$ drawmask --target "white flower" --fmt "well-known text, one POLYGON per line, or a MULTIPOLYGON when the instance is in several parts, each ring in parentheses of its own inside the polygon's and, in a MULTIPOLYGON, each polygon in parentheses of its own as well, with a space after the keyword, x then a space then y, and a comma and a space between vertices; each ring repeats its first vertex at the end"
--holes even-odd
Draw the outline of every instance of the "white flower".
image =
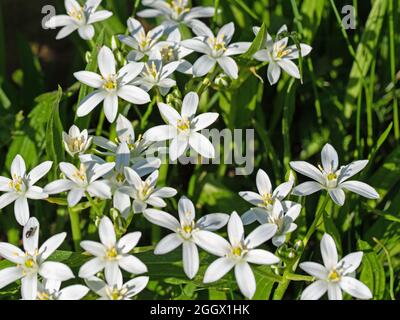
POLYGON ((79 277, 85 278, 89 278, 104 269, 104 273, 107 279, 117 279, 122 276, 120 268, 132 274, 139 274, 147 272, 147 268, 145 264, 137 258, 129 253, 137 244, 141 236, 141 232, 133 232, 125 235, 117 241, 113 223, 108 217, 104 216, 101 220, 99 226, 99 235, 101 243, 93 241, 82 241, 80 245, 86 251, 96 257, 82 265, 79 271, 79 277))
MULTIPOLYGON (((290 76, 300 79, 300 73, 298 67, 291 60, 299 58, 299 51, 296 45, 287 46, 288 42, 288 37, 278 39, 282 32, 287 32, 287 28, 284 24, 279 30, 274 41, 271 36, 267 33, 263 49, 255 53, 253 57, 257 60, 265 62, 269 62, 267 74, 270 84, 273 85, 279 80, 282 69, 288 73, 290 76)), ((312 51, 312 47, 306 44, 300 43, 301 57, 307 56, 312 51)), ((256 36, 261 28, 258 27, 254 27, 253 30, 256 36)))
POLYGON ((197 274, 199 267, 199 259, 198 250, 196 245, 208 247, 213 246, 213 240, 218 236, 211 232, 219 229, 226 225, 229 218, 228 215, 220 213, 209 214, 202 217, 196 222, 195 219, 195 209, 193 203, 184 196, 179 201, 178 205, 179 221, 173 216, 166 212, 154 209, 148 209, 144 210, 144 216, 152 223, 174 231, 162 239, 157 245, 154 251, 156 255, 161 254, 165 254, 173 250, 182 244, 183 250, 183 263, 185 274, 191 279, 197 274))
POLYGON ((162 95, 166 95, 172 87, 176 86, 176 81, 170 78, 170 77, 180 64, 180 61, 174 61, 163 65, 163 62, 160 60, 149 60, 146 64, 140 76, 135 79, 132 83, 146 91, 150 91, 153 87, 157 87, 161 94, 162 95))
POLYGON ((69 207, 74 207, 79 202, 86 192, 91 196, 97 197, 103 199, 107 199, 111 198, 111 191, 109 185, 103 180, 97 180, 106 174, 114 168, 115 163, 111 163, 99 164, 95 163, 89 165, 81 164, 79 169, 74 166, 72 163, 62 162, 59 165, 60 169, 66 177, 68 179, 60 179, 49 183, 44 189, 48 194, 54 194, 69 191, 67 198, 69 207))
POLYGON ((92 24, 107 19, 112 16, 112 12, 105 10, 96 11, 102 0, 87 0, 83 7, 75 0, 65 0, 65 7, 68 15, 57 15, 49 19, 46 23, 46 27, 49 28, 63 27, 57 35, 56 39, 61 39, 66 37, 77 30, 81 38, 85 40, 91 40, 94 36, 95 30, 92 24))
POLYGON ((230 78, 236 79, 238 76, 238 66, 231 56, 241 54, 247 51, 252 43, 248 42, 239 42, 230 44, 235 30, 234 24, 232 22, 225 25, 220 29, 216 37, 215 37, 210 29, 203 23, 199 21, 194 21, 192 24, 192 30, 198 36, 192 39, 183 40, 181 44, 185 47, 192 50, 203 54, 193 65, 193 75, 196 77, 200 77, 206 75, 215 66, 216 62, 230 78))
POLYGON ((64 240, 66 236, 65 232, 54 235, 38 247, 39 227, 38 219, 31 217, 23 228, 23 240, 24 251, 13 245, 5 242, 0 242, 0 255, 4 258, 16 264, 16 266, 6 268, 0 271, 0 289, 21 278, 21 291, 22 299, 27 300, 33 300, 37 298, 38 275, 42 276, 44 279, 51 280, 65 281, 75 277, 70 268, 63 263, 51 261, 46 261, 49 256, 59 247, 64 240))
POLYGON ((89 137, 86 129, 81 132, 77 126, 73 125, 70 128, 68 133, 64 132, 62 133, 64 145, 67 152, 69 154, 73 157, 77 154, 81 154, 85 152, 90 146, 93 138, 90 135, 89 137))
POLYGON ((161 0, 142 0, 142 4, 145 6, 151 7, 151 9, 146 9, 138 12, 137 15, 143 18, 163 17, 165 19, 163 23, 166 27, 174 29, 176 27, 181 23, 188 25, 189 27, 193 21, 199 21, 196 19, 202 18, 206 18, 214 16, 215 9, 212 7, 190 7, 188 1, 189 0, 173 0, 169 1, 161 0))
POLYGON ((237 213, 233 212, 230 217, 228 224, 228 235, 230 243, 220 236, 215 235, 211 238, 209 234, 205 235, 206 238, 199 242, 199 246, 210 253, 220 257, 211 264, 205 272, 204 283, 208 283, 216 281, 220 279, 234 267, 236 280, 241 291, 246 298, 252 298, 256 290, 256 283, 254 275, 249 264, 252 263, 263 265, 271 265, 279 262, 279 258, 273 254, 265 250, 255 248, 268 240, 275 234, 277 229, 276 225, 266 224, 259 226, 254 230, 245 238, 243 225, 241 220, 237 213))
POLYGON ((138 174, 132 169, 126 166, 124 170, 126 179, 130 186, 123 188, 123 193, 128 194, 134 199, 132 205, 134 213, 140 213, 147 208, 147 205, 158 207, 164 207, 167 205, 163 199, 175 196, 177 192, 175 189, 168 187, 156 188, 157 178, 158 180, 159 171, 157 170, 152 173, 144 182, 138 174))
POLYGON ((152 50, 157 42, 164 33, 164 26, 159 26, 153 29, 146 33, 146 32, 141 23, 137 20, 133 18, 129 18, 127 23, 130 36, 124 35, 119 35, 118 37, 121 42, 127 45, 132 48, 127 57, 127 61, 139 61, 144 57, 149 55, 152 50))
POLYGON ((98 64, 101 75, 88 71, 83 71, 75 72, 74 76, 81 82, 96 89, 95 91, 90 94, 82 101, 77 110, 77 116, 82 117, 88 114, 100 103, 104 100, 104 112, 107 119, 110 123, 114 122, 118 112, 118 98, 120 98, 134 104, 144 104, 150 102, 150 97, 147 92, 135 86, 128 83, 140 74, 145 64, 134 62, 129 63, 116 72, 116 62, 112 51, 108 47, 104 46, 100 50, 98 56, 98 64))
POLYGON ((363 299, 372 299, 372 294, 369 288, 360 281, 354 278, 355 271, 359 266, 361 262, 363 254, 362 252, 355 252, 347 255, 338 262, 338 255, 335 242, 331 236, 325 233, 321 241, 321 253, 324 265, 313 262, 302 262, 299 267, 317 279, 317 280, 306 288, 301 295, 301 300, 317 300, 328 290, 329 300, 342 300, 342 290, 356 298, 363 299))
POLYGON ((183 155, 186 150, 189 146, 202 156, 208 158, 213 158, 215 153, 214 147, 206 137, 198 132, 215 122, 218 117, 218 113, 205 113, 195 116, 199 102, 199 98, 196 92, 189 92, 184 98, 180 115, 173 107, 163 103, 158 103, 158 107, 163 118, 167 125, 162 125, 151 128, 144 135, 145 139, 152 141, 159 141, 172 140, 169 146, 169 154, 172 161, 183 155))
POLYGON ((105 277, 107 282, 95 276, 85 280, 90 289, 100 296, 99 300, 129 300, 140 292, 146 287, 150 277, 144 276, 136 277, 123 284, 123 278, 121 274, 119 274, 115 277, 111 277, 106 274, 105 277))
POLYGON ((68 286, 60 289, 61 285, 61 281, 55 280, 50 280, 44 279, 42 282, 38 281, 37 296, 37 300, 80 300, 89 292, 89 288, 85 286, 78 284, 68 286))
POLYGON ((312 165, 304 161, 300 161, 290 162, 290 166, 296 171, 310 178, 316 180, 303 183, 294 188, 292 194, 302 196, 308 195, 325 188, 334 202, 341 206, 345 203, 345 195, 343 188, 353 192, 370 199, 375 199, 379 198, 379 195, 374 188, 363 182, 351 180, 350 182, 346 180, 362 170, 367 164, 369 160, 359 160, 338 168, 339 162, 337 152, 330 144, 326 144, 323 148, 321 152, 322 167, 318 166, 319 169, 312 165))
POLYGON ((268 175, 263 169, 259 169, 256 176, 256 184, 258 191, 258 193, 250 191, 243 191, 238 194, 245 200, 259 208, 263 209, 265 210, 254 210, 254 208, 250 209, 242 215, 242 220, 245 225, 252 223, 257 220, 261 223, 265 223, 266 214, 272 213, 273 206, 276 200, 280 200, 286 210, 295 204, 293 201, 282 201, 289 193, 293 187, 294 179, 292 172, 290 172, 289 181, 282 183, 274 190, 272 189, 272 185, 268 175))
POLYGON ((181 46, 181 34, 179 30, 180 29, 176 29, 170 33, 166 41, 161 41, 156 44, 150 54, 150 60, 161 60, 165 64, 176 61, 180 62, 176 70, 176 71, 187 74, 192 74, 192 64, 183 58, 190 54, 194 51, 181 46))
POLYGON ((29 218, 30 214, 29 212, 28 199, 44 199, 48 197, 48 194, 41 189, 43 188, 33 185, 39 180, 48 173, 52 165, 52 161, 46 161, 32 169, 29 173, 26 173, 26 167, 24 159, 18 154, 13 160, 10 168, 11 174, 11 179, 6 177, 0 176, 0 191, 5 192, 4 194, 0 196, 0 209, 1 209, 15 201, 14 206, 14 212, 17 222, 21 225, 25 225, 29 218))

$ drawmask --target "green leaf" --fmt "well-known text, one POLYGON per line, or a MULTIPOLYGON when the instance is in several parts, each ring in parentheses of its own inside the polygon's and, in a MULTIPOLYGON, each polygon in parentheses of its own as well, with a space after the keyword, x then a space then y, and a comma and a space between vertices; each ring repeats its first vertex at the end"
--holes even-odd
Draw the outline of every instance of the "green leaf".
POLYGON ((253 41, 249 49, 243 55, 239 56, 244 59, 252 59, 253 55, 262 48, 264 43, 267 36, 267 30, 266 25, 267 24, 263 23, 257 35, 253 41))

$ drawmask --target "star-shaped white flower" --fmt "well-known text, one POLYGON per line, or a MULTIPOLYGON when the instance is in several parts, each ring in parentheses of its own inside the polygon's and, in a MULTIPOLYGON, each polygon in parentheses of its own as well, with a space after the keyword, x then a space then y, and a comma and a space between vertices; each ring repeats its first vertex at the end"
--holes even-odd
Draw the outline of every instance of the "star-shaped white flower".
POLYGON ((215 11, 214 7, 189 7, 189 0, 173 0, 169 1, 163 0, 142 0, 142 4, 151 8, 152 9, 146 9, 138 12, 137 15, 142 18, 147 18, 162 17, 165 19, 162 23, 165 27, 171 30, 176 30, 175 28, 179 26, 180 23, 185 24, 190 27, 192 22, 196 21, 200 18, 206 18, 214 16, 215 11))
POLYGON ((141 236, 141 232, 133 232, 125 235, 117 241, 113 223, 108 217, 104 216, 100 221, 99 226, 99 235, 101 243, 93 241, 82 241, 80 245, 86 251, 96 257, 82 265, 79 271, 79 277, 84 278, 89 278, 93 276, 104 269, 104 272, 107 279, 117 279, 122 276, 120 268, 132 274, 141 274, 147 272, 147 267, 142 261, 129 253, 137 244, 141 236))
POLYGON ((230 44, 235 30, 234 24, 232 22, 225 25, 220 29, 216 37, 214 35, 210 29, 203 23, 199 21, 195 21, 191 24, 193 32, 198 36, 194 38, 182 41, 182 46, 192 50, 203 54, 193 65, 193 75, 196 77, 201 77, 209 73, 214 66, 218 64, 228 76, 234 79, 238 78, 238 66, 231 56, 241 54, 247 51, 252 43, 248 42, 239 42, 230 44))
POLYGON ((218 117, 218 113, 205 113, 195 116, 199 102, 199 98, 196 92, 189 92, 183 99, 182 109, 180 114, 172 107, 163 103, 159 103, 158 107, 163 118, 167 124, 154 127, 145 132, 144 138, 151 141, 159 141, 172 140, 169 146, 169 155, 171 160, 174 161, 183 154, 190 145, 193 149, 198 153, 204 157, 209 158, 213 158, 215 153, 214 147, 206 137, 198 132, 215 122, 218 117))
POLYGON ((37 296, 36 300, 80 300, 89 292, 89 288, 85 286, 78 284, 68 286, 61 289, 61 281, 55 280, 49 280, 45 279, 38 283, 37 296))
POLYGON ((165 65, 171 62, 178 61, 179 65, 177 66, 176 71, 187 74, 192 74, 192 64, 186 60, 184 58, 194 51, 186 48, 181 45, 181 34, 179 30, 180 29, 176 29, 170 33, 166 41, 161 41, 156 44, 150 54, 150 60, 161 60, 165 65))
POLYGON ((293 195, 306 196, 325 188, 334 202, 341 206, 345 203, 345 195, 343 188, 353 192, 370 199, 375 199, 379 198, 379 195, 374 188, 363 182, 351 180, 352 181, 346 181, 351 177, 361 171, 367 164, 369 160, 359 160, 338 168, 339 164, 338 155, 335 149, 330 144, 326 144, 323 148, 321 152, 322 168, 320 165, 318 168, 304 161, 299 161, 289 162, 292 169, 316 181, 305 182, 295 187, 292 193, 293 195))
POLYGON ((6 268, 0 271, 0 289, 21 278, 21 291, 22 299, 27 300, 36 300, 38 289, 38 275, 48 280, 65 281, 75 277, 70 268, 63 263, 51 261, 46 261, 62 243, 66 236, 65 232, 54 235, 46 241, 40 247, 38 246, 39 232, 39 223, 37 219, 33 217, 28 220, 24 227, 23 232, 23 243, 24 251, 13 245, 5 242, 0 242, 0 256, 11 262, 16 264, 16 266, 6 268))
POLYGON ((132 48, 132 49, 127 56, 127 61, 140 61, 144 57, 149 56, 151 52, 154 48, 157 42, 162 36, 164 32, 164 26, 159 26, 154 28, 146 33, 145 29, 139 21, 133 18, 129 18, 127 24, 130 35, 119 35, 118 37, 121 42, 132 48))
POLYGON ((176 81, 170 77, 180 64, 180 62, 176 61, 170 62, 164 65, 161 60, 149 60, 146 64, 140 76, 135 79, 132 83, 146 91, 149 91, 153 88, 157 88, 163 96, 167 94, 172 87, 176 86, 176 81))
POLYGON ((372 294, 369 288, 360 281, 355 279, 354 275, 362 260, 363 252, 355 252, 347 255, 338 262, 338 255, 336 245, 333 239, 330 235, 325 233, 321 241, 321 253, 324 265, 313 262, 302 262, 299 267, 317 279, 317 280, 307 287, 303 292, 301 296, 301 300, 317 300, 328 291, 328 300, 342 300, 342 290, 354 297, 360 299, 372 299, 372 294))
POLYGON ((73 157, 77 154, 82 154, 87 151, 91 144, 93 137, 89 136, 87 130, 85 129, 81 132, 77 126, 73 125, 70 128, 68 133, 64 132, 62 133, 64 145, 66 152, 73 157))
MULTIPOLYGON (((279 79, 281 74, 281 68, 292 77, 300 79, 300 73, 296 64, 290 60, 299 59, 300 52, 296 45, 287 46, 288 42, 288 37, 278 39, 282 32, 287 32, 287 28, 284 24, 279 30, 276 36, 276 40, 274 41, 271 36, 267 33, 263 49, 255 53, 253 57, 257 60, 264 62, 269 62, 267 74, 269 81, 271 85, 275 84, 279 79)), ((306 44, 300 43, 301 56, 304 57, 311 53, 312 47, 306 44)), ((253 30, 256 36, 261 28, 258 27, 254 27, 253 30)))
POLYGON ((276 200, 281 201, 283 206, 287 209, 296 204, 291 201, 282 201, 291 191, 294 183, 294 178, 292 172, 290 172, 289 181, 282 183, 274 190, 273 190, 271 182, 267 173, 263 169, 258 169, 256 177, 256 184, 258 193, 251 191, 243 191, 238 194, 245 200, 259 208, 265 210, 255 210, 253 208, 244 213, 242 216, 243 223, 247 225, 257 220, 261 223, 265 223, 266 214, 272 213, 273 206, 276 200))
POLYGON ((77 116, 82 117, 88 114, 100 103, 104 100, 104 112, 107 119, 110 123, 115 121, 118 111, 118 97, 130 103, 141 105, 150 102, 150 97, 147 92, 129 83, 140 74, 144 67, 144 63, 132 62, 128 63, 117 72, 115 58, 111 50, 104 45, 100 50, 97 58, 100 74, 89 71, 80 71, 74 73, 75 78, 86 85, 97 89, 82 100, 77 110, 77 116))
POLYGON ((120 191, 127 194, 134 199, 132 205, 134 213, 140 213, 147 208, 148 205, 161 208, 167 205, 163 198, 169 198, 175 196, 177 192, 174 188, 166 187, 156 188, 157 178, 158 180, 159 171, 157 170, 148 176, 144 181, 140 178, 139 174, 129 167, 125 167, 124 171, 126 179, 129 185, 128 187, 125 187, 120 191))
POLYGON ((160 240, 154 251, 156 255, 161 254, 165 254, 173 250, 182 244, 183 250, 183 264, 185 273, 191 280, 197 274, 199 267, 199 259, 198 250, 196 245, 207 247, 213 246, 213 239, 219 239, 218 236, 211 232, 219 229, 226 225, 229 218, 228 214, 217 213, 205 215, 195 222, 195 209, 193 204, 187 197, 182 197, 178 203, 179 222, 174 216, 166 212, 154 209, 148 209, 144 210, 144 217, 152 223, 168 229, 174 232, 160 240))
POLYGON ((66 37, 77 30, 81 38, 85 40, 91 40, 94 36, 95 30, 92 24, 105 20, 112 16, 112 12, 105 10, 96 11, 102 0, 87 0, 84 6, 82 6, 75 0, 65 0, 65 8, 67 12, 67 15, 57 15, 49 19, 46 23, 46 27, 53 29, 57 27, 63 27, 57 35, 56 39, 61 39, 66 37))
POLYGON ((130 300, 139 293, 147 286, 150 277, 144 276, 136 277, 130 280, 124 284, 122 274, 119 274, 115 277, 111 277, 107 274, 105 275, 106 281, 94 276, 84 280, 90 289, 100 296, 99 300, 130 300))
POLYGON ((48 194, 41 188, 35 185, 35 183, 48 173, 52 165, 52 161, 46 161, 32 169, 28 174, 26 171, 26 167, 24 159, 18 154, 13 160, 10 168, 11 174, 11 179, 6 177, 0 176, 0 191, 5 192, 4 194, 0 196, 0 210, 14 201, 14 211, 15 217, 18 223, 23 226, 28 220, 30 215, 28 203, 28 199, 33 199, 35 200, 48 198, 48 194))
POLYGON ((276 233, 277 229, 276 225, 272 224, 264 224, 258 227, 254 230, 245 238, 243 224, 238 214, 234 211, 230 217, 228 224, 228 235, 230 243, 220 236, 216 235, 211 239, 208 234, 206 239, 200 239, 199 246, 210 253, 220 257, 212 263, 205 272, 204 283, 208 283, 216 281, 221 278, 233 268, 235 271, 235 277, 242 294, 248 298, 252 298, 256 290, 256 283, 255 278, 249 263, 264 265, 269 265, 279 263, 279 258, 273 254, 265 250, 255 248, 270 239, 276 233))
POLYGON ((80 168, 76 168, 72 163, 62 162, 59 165, 61 171, 66 177, 66 179, 60 179, 49 183, 44 189, 47 194, 55 194, 67 191, 69 191, 67 198, 69 207, 74 207, 79 202, 86 192, 91 196, 97 197, 101 199, 107 199, 111 198, 111 191, 109 186, 103 179, 98 180, 113 169, 116 163, 113 163, 98 164, 96 163, 88 165, 81 163, 80 168))

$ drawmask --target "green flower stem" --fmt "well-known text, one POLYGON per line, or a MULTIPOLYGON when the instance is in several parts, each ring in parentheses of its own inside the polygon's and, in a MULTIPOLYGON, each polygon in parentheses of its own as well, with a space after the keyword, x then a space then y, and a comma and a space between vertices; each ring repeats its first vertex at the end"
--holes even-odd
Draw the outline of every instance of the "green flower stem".
POLYGON ((282 277, 283 281, 279 284, 274 294, 273 299, 276 300, 282 300, 283 297, 290 283, 293 272, 294 274, 304 252, 305 248, 316 229, 326 207, 330 199, 329 195, 326 194, 323 202, 316 214, 314 220, 308 230, 303 240, 303 248, 299 254, 296 260, 292 263, 288 263, 286 268, 282 277))
POLYGON ((104 120, 105 120, 105 116, 104 112, 100 112, 100 115, 98 124, 96 130, 96 136, 100 136, 102 132, 103 128, 104 120))
POLYGON ((98 217, 102 217, 103 216, 103 212, 99 210, 99 209, 97 205, 93 199, 88 192, 85 192, 85 194, 91 206, 95 211, 98 217))
POLYGON ((79 211, 75 210, 72 208, 68 208, 72 233, 72 237, 74 245, 75 251, 79 252, 80 250, 81 233, 80 226, 79 211))

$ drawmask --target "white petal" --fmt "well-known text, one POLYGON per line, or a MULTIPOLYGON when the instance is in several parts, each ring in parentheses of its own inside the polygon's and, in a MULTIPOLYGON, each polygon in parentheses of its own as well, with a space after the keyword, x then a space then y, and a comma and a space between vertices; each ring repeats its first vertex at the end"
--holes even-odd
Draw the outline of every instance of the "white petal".
POLYGON ((30 213, 29 212, 29 208, 27 199, 25 197, 21 197, 17 199, 16 198, 14 205, 14 209, 15 217, 17 221, 20 225, 25 225, 27 222, 29 218, 30 213))
POLYGON ((328 271, 324 266, 318 263, 312 262, 304 262, 299 264, 299 267, 306 272, 312 276, 318 279, 324 280, 327 279, 329 271, 328 273, 328 271))
POLYGON ((38 284, 37 278, 37 274, 32 275, 26 276, 21 279, 21 295, 23 300, 36 300, 37 294, 37 282, 38 284))
POLYGON ((193 129, 196 131, 199 131, 209 126, 216 121, 220 114, 216 113, 207 112, 199 115, 192 120, 191 122, 194 127, 193 129))
POLYGON ((98 56, 98 66, 101 73, 104 78, 106 78, 111 75, 115 75, 116 73, 116 62, 113 54, 110 48, 103 46, 100 50, 98 56))
POLYGON ((193 203, 187 198, 183 196, 184 197, 181 197, 178 203, 178 211, 181 224, 182 223, 190 223, 194 220, 195 216, 195 209, 193 203))
POLYGON ((196 61, 193 65, 193 73, 194 77, 201 77, 205 75, 210 72, 211 69, 215 66, 216 62, 216 60, 212 58, 207 55, 203 55, 198 59, 196 61))
POLYGON ((247 211, 241 216, 242 221, 244 225, 248 225, 256 221, 257 221, 257 217, 254 211, 254 210, 251 209, 247 211))
POLYGON ((105 263, 103 259, 99 258, 96 257, 83 264, 80 268, 79 273, 79 277, 84 278, 88 278, 94 275, 100 271, 105 267, 105 263))
POLYGON ((203 281, 204 283, 208 283, 216 281, 220 279, 234 267, 235 263, 233 260, 223 257, 219 258, 210 264, 205 273, 203 281))
POLYGON ((117 244, 118 249, 119 248, 121 252, 125 254, 131 251, 137 244, 138 243, 141 236, 141 232, 131 232, 121 237, 117 244))
POLYGON ((355 271, 360 265, 362 260, 363 254, 364 253, 360 251, 358 252, 350 253, 341 259, 338 264, 339 265, 343 266, 343 270, 344 269, 346 274, 350 274, 355 271))
POLYGON ((314 193, 323 189, 322 185, 320 183, 313 181, 309 181, 300 184, 295 187, 292 192, 293 195, 302 196, 306 196, 314 193))
POLYGON ((73 73, 76 79, 84 84, 94 88, 98 88, 102 87, 103 83, 102 77, 96 73, 88 71, 81 71, 73 73))
POLYGON ((141 274, 147 272, 148 270, 145 264, 140 260, 136 257, 131 255, 126 255, 128 256, 125 256, 119 260, 119 266, 126 271, 133 274, 141 274))
POLYGON ((5 207, 19 198, 19 195, 17 193, 13 192, 9 192, 0 196, 0 209, 4 208, 5 207))
POLYGON ((15 246, 11 244, 4 242, 0 242, 0 256, 4 258, 5 259, 17 264, 20 264, 23 260, 25 254, 22 250, 15 246))
POLYGON ((215 156, 215 150, 213 145, 205 136, 200 133, 196 132, 192 132, 190 135, 189 140, 189 145, 198 153, 202 156, 206 158, 214 158, 215 156))
MULTIPOLYGON (((285 58, 290 59, 295 59, 299 58, 299 50, 298 50, 296 45, 290 45, 292 46, 288 46, 286 49, 291 51, 290 53, 285 56, 285 58)), ((312 48, 311 46, 302 43, 301 45, 300 43, 301 55, 303 57, 304 57, 308 55, 311 52, 312 48)))
POLYGON ((98 257, 102 257, 106 256, 106 249, 103 244, 94 241, 86 240, 80 242, 80 246, 87 252, 93 255, 98 257))
POLYGON ((39 165, 34 168, 29 172, 28 177, 30 185, 33 185, 45 175, 48 173, 51 168, 52 164, 52 161, 46 161, 39 165))
POLYGON ((115 120, 118 112, 118 95, 114 93, 110 93, 105 97, 104 102, 104 112, 107 119, 112 124, 115 120))
POLYGON ((219 65, 228 76, 234 79, 237 79, 238 77, 238 67, 236 63, 232 58, 227 56, 220 57, 217 61, 219 65))
POLYGON ((340 288, 339 284, 333 283, 328 283, 328 296, 329 300, 342 300, 342 292, 340 288))
POLYGON ((91 25, 85 25, 80 27, 79 26, 78 32, 81 38, 85 40, 90 40, 94 37, 95 33, 95 30, 93 26, 91 25))
POLYGON ((77 285, 72 285, 65 288, 59 291, 58 300, 79 300, 83 298, 89 291, 89 287, 88 289, 87 287, 82 285, 76 284, 77 285))
POLYGON ((199 98, 197 93, 195 92, 188 92, 190 93, 186 94, 183 100, 182 107, 182 117, 191 118, 195 115, 199 102, 199 98))
POLYGON ((187 149, 188 145, 188 142, 186 138, 178 136, 178 137, 173 139, 170 143, 169 148, 169 156, 172 162, 173 161, 174 161, 181 156, 182 156, 187 149))
POLYGON ((81 199, 84 195, 84 189, 78 188, 73 188, 75 189, 71 189, 71 190, 68 194, 67 198, 68 204, 69 207, 73 207, 77 204, 78 204, 81 199))
POLYGON ((296 171, 310 178, 315 180, 323 185, 325 182, 324 178, 321 172, 314 166, 304 161, 291 161, 290 164, 291 168, 296 171))
POLYGON ((73 22, 72 18, 70 16, 66 15, 57 15, 53 17, 52 17, 47 21, 45 25, 47 28, 54 29, 58 27, 60 27, 72 24, 73 22))
POLYGON ((180 229, 180 225, 177 219, 168 213, 166 212, 154 209, 145 209, 143 213, 144 217, 152 223, 163 227, 175 232, 179 227, 180 229))
POLYGON ((124 284, 124 288, 129 288, 127 295, 128 298, 136 295, 140 292, 147 286, 149 279, 149 277, 143 276, 139 277, 137 277, 131 280, 124 284))
POLYGON ((257 193, 250 191, 241 191, 243 192, 239 192, 239 194, 243 199, 256 206, 263 203, 262 197, 257 193))
POLYGON ((354 278, 350 277, 342 277, 341 281, 339 283, 340 287, 346 292, 352 296, 359 299, 372 299, 372 294, 369 288, 364 284, 360 281, 354 278))
POLYGON ((250 248, 254 248, 257 247, 268 240, 274 236, 277 231, 277 226, 274 224, 264 224, 260 226, 259 226, 250 233, 245 240, 246 245, 250 248))
POLYGON ((163 187, 159 189, 156 189, 152 195, 152 196, 164 198, 167 198, 175 196, 177 194, 177 190, 169 187, 163 187))
POLYGON ((225 43, 230 43, 235 31, 234 23, 233 22, 229 22, 231 23, 226 24, 220 28, 220 29, 217 35, 217 38, 222 39, 224 39, 225 43))
POLYGON ((184 241, 183 244, 183 264, 185 273, 188 277, 189 279, 193 279, 196 274, 197 274, 199 267, 199 258, 198 251, 196 246, 193 242, 189 241, 184 241))
POLYGON ((337 170, 339 162, 337 153, 333 146, 328 143, 326 144, 325 144, 321 152, 321 157, 322 165, 325 171, 328 172, 334 172, 337 170))
POLYGON ((104 100, 107 95, 107 94, 106 90, 100 89, 93 92, 83 99, 78 108, 76 113, 78 117, 82 117, 87 115, 88 114, 99 104, 104 100))
POLYGON ((277 60, 278 65, 291 76, 298 79, 300 78, 300 73, 298 68, 297 65, 290 60, 288 59, 283 59, 278 61, 277 60))
POLYGON ((213 34, 210 28, 204 23, 199 20, 195 20, 190 23, 190 26, 194 34, 195 34, 198 36, 214 37, 213 36, 213 34))
POLYGON ((116 237, 113 223, 112 222, 108 217, 104 216, 101 220, 99 226, 99 236, 102 243, 108 248, 114 247, 116 243, 116 237))
MULTIPOLYGON (((267 62, 271 60, 269 51, 265 49, 258 51, 253 55, 253 58, 259 61, 263 62, 267 62)), ((278 66, 275 63, 274 62, 274 67, 278 66)), ((275 83, 277 81, 276 79, 275 83)), ((280 69, 279 72, 280 74, 280 69)), ((273 84, 272 82, 271 84, 273 84)), ((272 73, 272 70, 271 71, 272 73)))
POLYGON ((122 259, 118 262, 116 261, 110 261, 105 263, 104 275, 106 280, 108 284, 117 283, 120 281, 118 280, 122 278, 122 273, 119 267, 119 263, 122 260, 122 259))
POLYGON ((174 125, 174 127, 177 123, 179 121, 182 119, 180 115, 174 108, 167 104, 163 103, 158 103, 158 107, 161 115, 168 125, 169 124, 174 125))
POLYGON ((272 186, 269 177, 265 171, 261 169, 259 169, 256 176, 256 183, 259 194, 271 194, 272 192, 272 186))
POLYGON ((154 251, 154 254, 158 255, 165 254, 175 249, 183 243, 182 239, 179 235, 175 233, 171 233, 160 240, 160 241, 157 245, 154 251))
POLYGON ((328 289, 328 285, 326 281, 322 280, 317 280, 306 288, 302 293, 301 298, 301 300, 318 300, 328 289))
POLYGON ((39 254, 43 260, 47 259, 51 254, 55 252, 55 251, 62 243, 65 239, 67 234, 64 232, 62 232, 51 237, 42 244, 39 250, 39 254))
POLYGON ((75 186, 75 183, 69 180, 65 179, 59 179, 61 180, 57 180, 50 183, 44 188, 44 192, 48 194, 52 194, 59 193, 70 190, 72 188, 75 186))
POLYGON ((0 191, 7 192, 9 192, 13 190, 10 186, 10 183, 12 180, 8 178, 0 176, 0 191))
POLYGON ((70 24, 68 25, 67 25, 60 30, 57 35, 56 38, 58 40, 62 39, 66 37, 79 28, 79 26, 75 24, 70 24))
POLYGON ((244 53, 250 48, 251 44, 251 42, 238 42, 236 43, 230 44, 224 54, 226 56, 236 55, 244 53))
POLYGON ((351 180, 353 181, 347 181, 340 184, 340 187, 344 188, 360 195, 369 199, 378 199, 379 195, 374 188, 373 188, 367 184, 359 181, 355 181, 351 180))
POLYGON ((206 55, 210 53, 211 51, 210 47, 203 41, 199 39, 193 38, 195 39, 191 39, 183 40, 181 43, 181 45, 186 48, 200 53, 206 54, 206 55))
POLYGON ((278 82, 279 79, 281 74, 281 69, 279 65, 276 62, 272 61, 271 60, 268 66, 267 75, 269 81, 271 85, 273 85, 278 82))
POLYGON ((24 177, 26 172, 26 167, 24 159, 18 153, 13 160, 10 167, 11 175, 13 176, 15 175, 20 177, 24 177))
POLYGON ((19 279, 23 276, 21 267, 10 267, 0 270, 0 288, 2 288, 13 282, 14 282, 19 279))
POLYGON ((330 196, 334 202, 340 206, 341 206, 344 204, 345 200, 345 194, 343 190, 338 188, 334 189, 332 189, 328 190, 330 196))
POLYGON ((74 278, 74 276, 70 268, 66 265, 60 262, 46 261, 40 266, 39 273, 41 276, 47 279, 54 280, 65 281, 74 278))
POLYGON ((202 217, 197 221, 196 226, 202 230, 215 231, 223 227, 228 223, 229 219, 229 215, 221 213, 215 213, 211 214, 208 214, 202 217))
POLYGON ((212 232, 204 230, 200 230, 192 234, 194 240, 197 245, 206 251, 214 255, 220 256, 222 257, 229 253, 231 248, 230 244, 226 240, 220 236, 212 232))
POLYGON ((325 267, 329 270, 330 270, 336 267, 338 262, 338 256, 336 246, 334 240, 329 234, 325 233, 322 238, 320 245, 321 249, 321 253, 324 263, 325 267))
POLYGON ((347 165, 340 168, 340 174, 338 180, 339 183, 343 182, 352 176, 353 176, 365 168, 368 163, 368 160, 357 160, 359 161, 354 161, 351 163, 347 165))
POLYGON ((293 186, 293 182, 289 181, 281 184, 275 189, 272 195, 276 198, 280 200, 283 200, 290 192, 293 186))
POLYGON ((130 82, 138 76, 142 71, 144 67, 144 63, 142 62, 131 62, 122 67, 118 72, 118 78, 125 84, 130 82))
POLYGON ((235 266, 235 277, 238 284, 239 288, 244 296, 250 299, 252 298, 256 290, 256 283, 254 275, 248 263, 244 262, 241 262, 235 266))
POLYGON ((119 89, 118 92, 118 96, 127 101, 134 104, 138 104, 140 105, 148 103, 151 100, 149 95, 147 92, 140 88, 132 85, 125 85, 119 89))
POLYGON ((92 13, 89 18, 87 22, 88 24, 92 24, 96 22, 102 21, 107 19, 113 15, 113 13, 109 11, 105 10, 99 10, 99 11, 92 13))
POLYGON ((243 224, 239 216, 235 211, 231 215, 229 220, 227 230, 228 228, 228 235, 230 243, 234 246, 242 240, 244 236, 244 231, 243 224))
POLYGON ((175 128, 173 126, 167 125, 159 125, 147 130, 143 136, 143 138, 149 141, 163 141, 171 139, 175 137, 177 133, 175 128))
POLYGON ((247 262, 263 265, 269 265, 278 263, 280 260, 279 258, 270 252, 260 249, 253 249, 248 252, 245 258, 247 262))

